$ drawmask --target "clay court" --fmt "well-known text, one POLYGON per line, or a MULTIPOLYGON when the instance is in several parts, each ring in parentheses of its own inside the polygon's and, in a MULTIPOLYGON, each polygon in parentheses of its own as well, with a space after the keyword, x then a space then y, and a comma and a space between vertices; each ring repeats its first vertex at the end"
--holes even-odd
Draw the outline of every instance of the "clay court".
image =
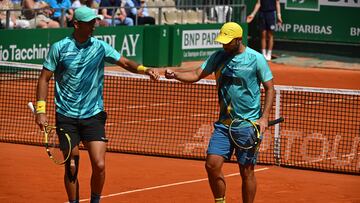
MULTIPOLYGON (((107 153, 106 180, 103 193, 102 202, 156 203, 161 202, 177 203, 188 202, 204 203, 214 201, 208 183, 203 160, 193 160, 147 156, 118 153, 107 153)), ((52 163, 47 156, 43 147, 5 143, 0 143, 0 202, 66 202, 67 198, 63 184, 63 168, 52 163)), ((256 202, 302 202, 353 203, 360 202, 360 176, 352 175, 287 168, 269 165, 257 165, 256 170, 258 185, 256 202)), ((308 68, 291 66, 282 64, 270 63, 276 85, 300 86, 329 88, 352 89, 360 90, 360 70, 348 70, 333 68, 308 68)), ((239 177, 237 164, 227 162, 224 167, 224 172, 227 182, 227 192, 226 197, 228 203, 237 202, 241 199, 241 178, 239 177)), ((79 180, 80 184, 80 197, 82 202, 89 202, 90 191, 89 184, 89 178, 91 174, 91 168, 86 152, 82 151, 81 156, 79 180)), ((198 66, 201 62, 183 63, 184 67, 198 66)))

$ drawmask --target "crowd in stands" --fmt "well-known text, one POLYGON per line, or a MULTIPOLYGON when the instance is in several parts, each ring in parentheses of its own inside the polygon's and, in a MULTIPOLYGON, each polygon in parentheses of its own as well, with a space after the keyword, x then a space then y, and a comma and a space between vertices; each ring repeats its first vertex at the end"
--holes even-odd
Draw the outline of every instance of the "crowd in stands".
POLYGON ((74 11, 77 7, 86 6, 92 8, 95 13, 99 15, 102 19, 98 22, 98 26, 113 26, 124 25, 129 26, 138 25, 155 24, 155 18, 149 15, 146 2, 143 0, 0 0, 0 28, 48 28, 69 27, 73 26, 72 22, 74 11))
POLYGON ((208 7, 205 12, 205 7, 193 6, 188 7, 183 5, 176 5, 176 0, 0 0, 0 28, 47 28, 72 27, 72 22, 74 10, 82 6, 86 6, 91 8, 102 18, 97 22, 97 26, 125 26, 163 24, 179 24, 216 23, 221 23, 229 21, 232 15, 232 8, 227 5, 208 7), (6 12, 7 9, 11 12, 6 12))

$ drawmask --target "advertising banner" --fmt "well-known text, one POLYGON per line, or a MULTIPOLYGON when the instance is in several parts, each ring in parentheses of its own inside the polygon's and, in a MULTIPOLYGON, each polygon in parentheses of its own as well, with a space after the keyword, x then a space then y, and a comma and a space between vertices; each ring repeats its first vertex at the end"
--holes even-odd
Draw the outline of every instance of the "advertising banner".
MULTIPOLYGON (((201 60, 205 59, 217 50, 221 49, 222 45, 214 41, 214 40, 219 33, 220 28, 224 24, 200 24, 196 25, 180 25, 182 32, 182 45, 183 61, 192 61, 201 60)), ((243 43, 247 46, 247 24, 241 24, 243 31, 243 43)))
MULTIPOLYGON (((42 64, 50 47, 53 43, 71 35, 73 31, 73 28, 62 28, 60 29, 34 29, 12 30, 0 30, 0 61, 15 61, 20 62, 42 64)), ((143 33, 143 27, 139 26, 139 27, 120 27, 109 27, 105 28, 101 27, 97 28, 94 33, 94 37, 104 40, 125 56, 140 62, 142 61, 143 33)))
POLYGON ((281 39, 289 39, 313 41, 333 42, 340 43, 353 43, 360 44, 360 1, 356 0, 280 0, 283 6, 282 16, 283 22, 282 26, 277 26, 276 31, 276 38, 281 39))

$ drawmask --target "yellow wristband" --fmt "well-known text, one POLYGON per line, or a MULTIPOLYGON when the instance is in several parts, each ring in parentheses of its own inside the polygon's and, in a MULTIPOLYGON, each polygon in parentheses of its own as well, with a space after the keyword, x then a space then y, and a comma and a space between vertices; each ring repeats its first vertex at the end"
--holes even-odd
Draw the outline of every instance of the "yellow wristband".
POLYGON ((45 113, 46 111, 46 102, 44 101, 37 101, 36 109, 36 113, 39 113, 37 114, 41 113, 45 113))
POLYGON ((148 68, 142 65, 139 65, 137 68, 137 72, 143 74, 145 73, 148 68))

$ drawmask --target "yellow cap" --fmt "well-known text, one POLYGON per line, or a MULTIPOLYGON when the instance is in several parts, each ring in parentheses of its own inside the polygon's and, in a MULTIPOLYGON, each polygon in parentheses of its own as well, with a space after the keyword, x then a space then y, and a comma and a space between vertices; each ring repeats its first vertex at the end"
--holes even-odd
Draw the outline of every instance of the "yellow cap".
POLYGON ((240 25, 234 22, 228 22, 223 25, 220 31, 220 34, 216 37, 215 41, 216 41, 222 44, 226 44, 230 43, 233 39, 242 37, 243 31, 240 25))

